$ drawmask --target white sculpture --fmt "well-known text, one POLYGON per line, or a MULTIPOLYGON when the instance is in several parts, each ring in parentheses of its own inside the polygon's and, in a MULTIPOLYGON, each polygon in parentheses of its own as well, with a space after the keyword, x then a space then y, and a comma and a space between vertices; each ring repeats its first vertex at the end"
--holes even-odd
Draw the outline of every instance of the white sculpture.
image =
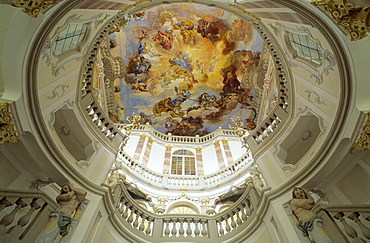
POLYGON ((255 166, 250 168, 249 171, 252 176, 253 184, 259 194, 261 195, 264 185, 264 184, 261 178, 261 174, 258 168, 255 166))

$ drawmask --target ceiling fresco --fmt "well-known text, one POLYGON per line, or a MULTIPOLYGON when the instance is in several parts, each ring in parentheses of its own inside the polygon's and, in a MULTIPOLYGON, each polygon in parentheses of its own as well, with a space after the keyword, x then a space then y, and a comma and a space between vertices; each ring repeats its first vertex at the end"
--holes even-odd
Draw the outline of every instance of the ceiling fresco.
MULTIPOLYGON (((260 36, 254 29, 252 24, 222 9, 198 4, 182 3, 162 5, 147 9, 128 17, 124 27, 117 25, 112 27, 107 42, 109 54, 125 66, 123 72, 116 75, 109 85, 98 85, 103 82, 96 78, 95 87, 100 100, 104 102, 104 96, 114 98, 106 104, 110 118, 113 122, 126 123, 125 119, 134 113, 141 116, 141 124, 149 123, 157 130, 166 134, 185 136, 205 135, 221 127, 229 130, 230 118, 240 117, 248 130, 254 129, 260 119, 266 116, 273 109, 277 96, 273 62, 260 36)), ((97 69, 108 69, 109 63, 103 59, 108 55, 103 53, 98 58, 97 69)))

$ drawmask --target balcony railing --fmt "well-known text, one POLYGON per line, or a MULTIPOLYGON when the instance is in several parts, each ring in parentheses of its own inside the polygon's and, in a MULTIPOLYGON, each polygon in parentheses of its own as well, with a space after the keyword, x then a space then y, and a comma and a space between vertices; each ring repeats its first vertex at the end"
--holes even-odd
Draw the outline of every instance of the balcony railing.
MULTIPOLYGON (((155 139, 164 142, 194 143, 195 144, 205 143, 213 140, 219 138, 217 137, 226 136, 228 137, 233 136, 237 137, 238 136, 237 131, 233 130, 219 129, 213 132, 201 137, 197 135, 197 136, 193 137, 185 136, 177 136, 168 134, 168 135, 162 133, 156 130, 150 125, 141 125, 138 127, 133 129, 133 132, 147 132, 151 134, 155 139)), ((120 129, 124 128, 125 124, 123 124, 115 123, 116 127, 120 129)))
POLYGON ((34 242, 37 237, 49 220, 49 214, 57 208, 57 203, 44 193, 39 191, 33 192, 32 191, 10 190, 0 189, 0 219, 1 217, 0 226, 0 242, 16 242, 20 241, 25 242, 34 242), (5 241, 5 239, 12 239, 12 241, 5 241))
POLYGON ((318 205, 313 209, 317 214, 323 218, 324 222, 323 228, 333 242, 370 242, 370 204, 364 204, 362 205, 318 205))
POLYGON ((148 211, 137 204, 130 196, 123 184, 118 184, 115 193, 115 197, 108 197, 112 206, 111 210, 115 212, 112 217, 112 220, 121 231, 122 235, 133 234, 144 241, 153 242, 160 240, 162 242, 220 242, 229 238, 231 234, 235 235, 241 231, 246 232, 249 226, 256 223, 254 219, 261 204, 261 197, 252 185, 248 186, 245 192, 240 197, 236 203, 226 210, 216 215, 212 216, 193 214, 186 215, 184 214, 155 214, 148 211))
POLYGON ((244 175, 248 172, 248 168, 253 165, 254 161, 250 152, 245 153, 244 155, 233 163, 223 169, 211 174, 205 175, 192 176, 172 175, 168 175, 155 172, 149 169, 145 166, 139 163, 133 159, 123 151, 121 150, 117 157, 117 161, 121 162, 126 168, 125 170, 130 172, 130 174, 135 176, 139 180, 145 183, 150 182, 153 187, 162 188, 163 184, 164 185, 169 188, 173 187, 175 189, 179 187, 202 187, 209 186, 207 187, 215 186, 221 182, 224 184, 231 180, 235 179, 244 175))

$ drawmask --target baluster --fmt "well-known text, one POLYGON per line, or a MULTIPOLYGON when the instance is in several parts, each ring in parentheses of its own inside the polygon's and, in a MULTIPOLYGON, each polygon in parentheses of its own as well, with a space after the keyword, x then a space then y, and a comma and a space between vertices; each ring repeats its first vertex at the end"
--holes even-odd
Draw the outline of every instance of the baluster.
POLYGON ((179 231, 178 231, 180 236, 184 236, 185 231, 183 225, 185 219, 183 218, 179 218, 180 226, 179 231))
POLYGON ((125 202, 124 205, 126 207, 124 213, 122 215, 123 219, 126 219, 128 217, 128 213, 129 207, 127 204, 127 202, 125 202))
POLYGON ((127 218, 127 222, 131 224, 133 221, 133 215, 134 213, 132 209, 132 206, 129 207, 129 208, 131 212, 130 213, 129 217, 127 218))
POLYGON ((203 220, 201 221, 202 225, 202 229, 201 233, 203 237, 207 237, 208 233, 207 228, 207 220, 203 220))
POLYGON ((15 215, 19 210, 28 205, 20 198, 15 202, 16 206, 11 213, 8 214, 3 217, 0 223, 0 234, 6 232, 6 226, 10 225, 14 220, 15 215))
POLYGON ((36 202, 37 198, 34 198, 30 204, 31 207, 29 211, 23 216, 19 219, 17 225, 12 227, 13 228, 9 229, 8 233, 11 233, 18 238, 22 233, 22 227, 23 227, 29 223, 32 213, 36 210, 40 209, 41 207, 36 202))
POLYGON ((136 228, 138 227, 139 223, 139 218, 140 216, 137 210, 136 209, 134 210, 133 211, 136 217, 135 218, 135 219, 133 223, 133 227, 136 228))
POLYGON ((169 236, 170 232, 169 225, 170 221, 169 223, 169 219, 165 219, 164 221, 166 225, 166 227, 164 231, 164 235, 167 236, 169 236))
POLYGON ((235 221, 233 211, 230 216, 231 222, 231 226, 234 230, 236 227, 236 222, 235 221))
POLYGON ((123 214, 126 201, 127 200, 122 197, 121 199, 121 203, 118 209, 119 214, 122 216, 123 214))
POLYGON ((146 235, 150 235, 152 230, 151 231, 152 223, 154 220, 154 218, 150 217, 148 219, 148 224, 146 229, 145 232, 146 235))
POLYGON ((242 216, 242 220, 245 221, 247 220, 247 216, 245 212, 245 210, 246 204, 242 204, 243 207, 241 209, 242 216))
POLYGON ((370 229, 364 225, 363 224, 360 220, 359 218, 360 214, 357 212, 355 212, 348 216, 348 219, 349 217, 352 221, 353 219, 359 226, 363 235, 368 239, 370 239, 370 229))
POLYGON ((225 224, 225 229, 227 233, 231 232, 231 226, 229 224, 227 216, 225 219, 224 217, 225 222, 226 226, 225 224))
POLYGON ((355 240, 352 242, 365 242, 365 241, 358 237, 356 230, 345 222, 344 215, 344 213, 343 212, 339 212, 333 217, 338 220, 343 224, 345 231, 347 234, 349 236, 355 240))
POLYGON ((199 220, 197 219, 195 220, 194 221, 195 225, 195 229, 194 232, 195 236, 199 236, 200 234, 199 224, 199 220))
POLYGON ((239 215, 239 214, 241 210, 242 209, 235 209, 238 210, 234 213, 236 213, 236 218, 237 216, 236 220, 237 226, 241 225, 243 223, 239 215))
POLYGON ((6 198, 7 197, 3 197, 0 201, 0 212, 6 207, 8 207, 12 205, 13 204, 9 202, 6 198))
POLYGON ((141 218, 141 223, 139 227, 139 230, 142 232, 144 232, 145 226, 145 222, 148 216, 146 215, 142 215, 141 218))
POLYGON ((250 202, 251 201, 247 200, 245 205, 246 215, 249 216, 252 214, 252 209, 250 203, 250 202))
POLYGON ((187 236, 191 236, 192 232, 191 225, 191 219, 192 221, 191 217, 190 220, 188 217, 187 222, 187 228, 186 232, 187 236))
POLYGON ((174 236, 176 236, 177 232, 176 224, 177 220, 177 219, 174 218, 173 220, 172 218, 172 222, 171 222, 173 226, 171 231, 171 235, 174 236))
POLYGON ((222 223, 222 218, 221 221, 218 222, 219 226, 219 233, 218 231, 219 235, 220 236, 224 235, 225 231, 224 231, 222 223))

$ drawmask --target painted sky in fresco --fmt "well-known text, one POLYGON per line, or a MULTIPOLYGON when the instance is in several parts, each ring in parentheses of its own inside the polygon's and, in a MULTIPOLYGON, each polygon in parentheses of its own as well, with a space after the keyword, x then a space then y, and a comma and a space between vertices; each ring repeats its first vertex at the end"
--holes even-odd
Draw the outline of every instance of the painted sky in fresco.
POLYGON ((228 129, 231 117, 239 117, 253 120, 257 117, 252 111, 257 80, 262 80, 267 71, 268 55, 263 55, 263 41, 249 22, 239 19, 234 15, 220 9, 192 3, 160 5, 132 16, 125 29, 108 36, 112 44, 111 52, 122 57, 126 65, 126 73, 124 78, 115 81, 116 91, 116 107, 125 109, 119 113, 118 119, 123 121, 133 113, 142 115, 144 120, 148 122, 159 131, 176 135, 204 135, 220 127, 228 129))

